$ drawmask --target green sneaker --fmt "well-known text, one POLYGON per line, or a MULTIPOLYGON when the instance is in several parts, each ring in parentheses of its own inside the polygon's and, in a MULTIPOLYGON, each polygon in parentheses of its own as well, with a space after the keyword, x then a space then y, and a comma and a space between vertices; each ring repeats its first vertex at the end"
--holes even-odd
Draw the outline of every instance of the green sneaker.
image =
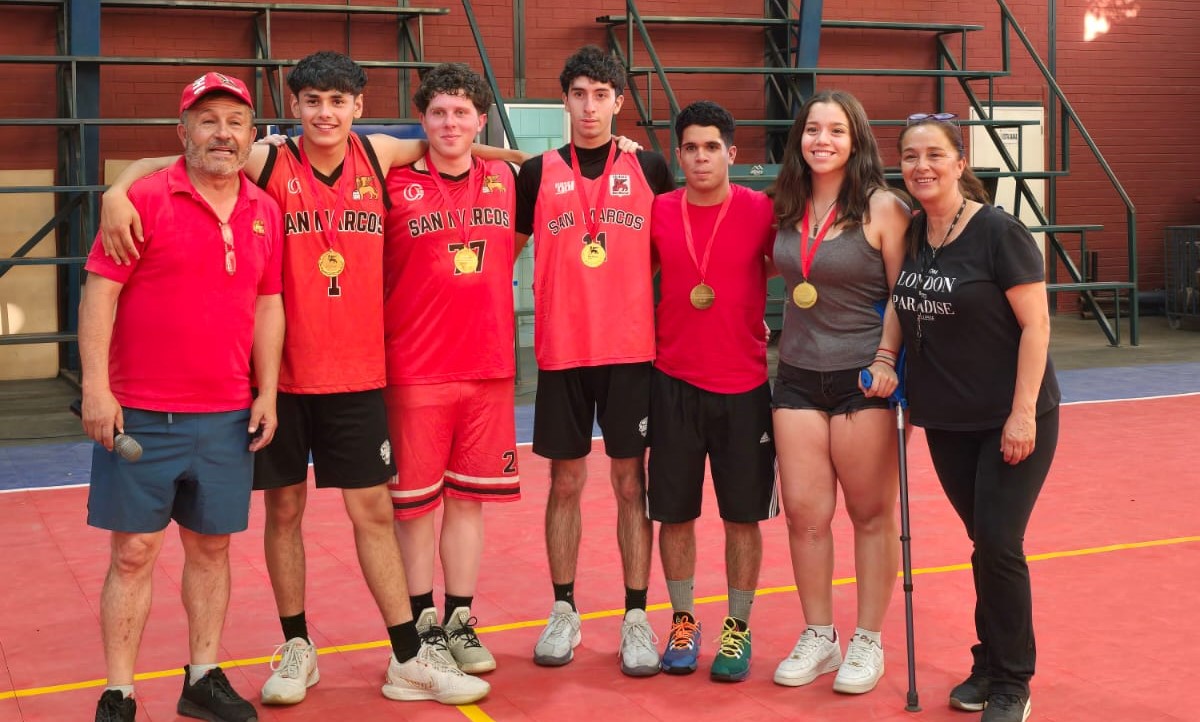
POLYGON ((750 669, 752 648, 751 641, 751 634, 744 623, 731 617, 725 617, 719 641, 719 648, 712 665, 710 675, 713 680, 720 681, 736 682, 744 680, 748 675, 750 669))

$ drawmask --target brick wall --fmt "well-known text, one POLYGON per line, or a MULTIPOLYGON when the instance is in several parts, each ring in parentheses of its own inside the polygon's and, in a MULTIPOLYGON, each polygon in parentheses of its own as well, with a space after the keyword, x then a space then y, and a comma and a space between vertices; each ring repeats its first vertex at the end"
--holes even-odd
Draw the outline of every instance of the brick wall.
MULTIPOLYGON (((1195 88, 1200 73, 1200 53, 1191 43, 1200 33, 1200 7, 1190 0, 1057 0, 1059 82, 1137 205, 1141 284, 1148 289, 1162 286, 1162 238, 1164 226, 1200 222, 1200 184, 1194 171, 1200 164, 1200 144, 1191 117, 1200 104, 1195 88), (1085 15, 1092 10, 1109 20, 1108 31, 1085 41, 1085 15)), ((247 57, 252 47, 253 22, 249 14, 114 10, 103 14, 102 47, 105 54, 180 57, 247 57)), ((624 12, 623 4, 604 0, 528 0, 525 20, 527 97, 556 100, 560 95, 557 77, 565 56, 584 43, 607 44, 606 34, 595 16, 624 12)), ((825 0, 826 18, 976 23, 987 28, 970 36, 969 67, 998 69, 1000 65, 999 10, 987 0, 825 0)), ((1118 277, 1126 272, 1124 210, 1077 134, 1071 144, 1073 177, 1059 182, 1059 222, 1104 223, 1106 230, 1089 239, 1101 255, 1102 277, 1118 277)), ((350 20, 335 15, 274 15, 273 56, 292 59, 322 48, 347 51, 359 59, 396 59, 396 26, 380 16, 350 20)), ((172 117, 180 86, 200 73, 201 67, 105 67, 102 72, 104 117, 172 117)), ((932 34, 830 29, 821 38, 821 65, 828 67, 935 67, 932 34)), ((753 65, 763 58, 762 30, 730 27, 656 27, 651 35, 663 62, 673 65, 753 65)), ((818 87, 842 87, 858 95, 873 118, 897 118, 934 107, 934 83, 927 79, 823 77, 818 87)), ((720 101, 741 117, 763 117, 763 77, 696 75, 671 79, 681 104, 705 97, 720 101)), ((480 69, 478 55, 459 3, 414 0, 413 5, 450 8, 450 15, 424 20, 426 59, 464 61, 480 69)), ((0 28, 0 46, 15 54, 53 54, 56 22, 53 10, 29 6, 7 7, 0 28)), ((513 11, 510 0, 476 0, 475 8, 502 91, 510 98, 514 87, 513 11)), ((8 118, 55 114, 54 69, 44 66, 0 66, 6 86, 44 90, 10 95, 0 114, 8 118)), ((0 128, 0 170, 54 166, 54 130, 0 128)), ((146 129, 104 128, 101 140, 105 158, 125 158, 176 151, 178 143, 170 126, 146 129)), ((638 7, 644 15, 755 15, 761 4, 713 0, 641 0, 638 7)), ((1014 37, 1014 76, 997 81, 997 99, 1046 103, 1047 92, 1014 37)), ((373 69, 366 99, 367 116, 396 116, 409 100, 397 97, 398 73, 373 69)), ((1045 1, 1010 0, 1010 5, 1043 57, 1047 46, 1045 1)), ((748 129, 739 132, 740 161, 762 160, 762 132, 748 129)), ((630 102, 617 123, 621 132, 645 139, 630 102)), ((879 129, 880 142, 887 164, 895 165, 894 130, 879 129)), ((961 93, 949 83, 950 109, 968 115, 961 93)), ((225 71, 252 81, 253 70, 229 68, 225 71)), ((660 116, 666 105, 660 90, 652 95, 660 116)), ((637 64, 649 64, 644 50, 635 42, 637 64)), ((354 4, 391 5, 390 0, 354 0, 354 4)))

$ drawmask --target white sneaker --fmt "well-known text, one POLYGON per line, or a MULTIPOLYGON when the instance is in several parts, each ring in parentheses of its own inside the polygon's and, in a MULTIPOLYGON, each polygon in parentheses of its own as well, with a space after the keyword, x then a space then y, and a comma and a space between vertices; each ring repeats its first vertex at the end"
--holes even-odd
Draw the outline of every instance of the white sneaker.
POLYGON ((305 699, 307 688, 316 685, 320 678, 317 662, 317 652, 314 646, 301 637, 296 637, 279 646, 272 655, 270 665, 272 674, 263 687, 261 693, 261 701, 265 704, 288 705, 300 703, 305 699))
POLYGON ((489 683, 466 674, 451 664, 445 663, 440 653, 433 646, 423 644, 414 658, 402 663, 398 662, 394 655, 390 657, 385 683, 382 687, 382 694, 389 699, 401 701, 413 701, 432 700, 449 705, 471 704, 486 696, 490 690, 489 683))
POLYGON ((468 607, 458 607, 452 613, 445 627, 449 642, 449 650, 459 668, 469 674, 478 674, 493 671, 496 667, 495 658, 479 639, 474 628, 477 621, 468 607))
POLYGON ((578 613, 567 601, 555 601, 546 626, 535 645, 534 662, 542 666, 562 666, 573 660, 573 649, 581 643, 581 621, 578 613))
POLYGON ((872 690, 884 673, 884 652, 880 644, 862 634, 854 634, 847 648, 845 659, 839 670, 833 685, 834 691, 846 694, 862 694, 872 690))
POLYGON ((837 670, 842 662, 840 645, 808 627, 802 634, 789 656, 778 665, 774 675, 775 683, 786 686, 802 686, 810 683, 820 675, 837 670))
POLYGON ((425 608, 420 614, 415 623, 418 635, 422 644, 430 646, 441 657, 443 662, 452 666, 457 666, 455 659, 450 650, 449 640, 446 631, 438 622, 439 616, 436 608, 425 608))
POLYGON ((660 659, 657 647, 658 640, 649 623, 645 611, 641 609, 631 609, 626 613, 622 626, 619 656, 621 669, 624 674, 637 677, 652 676, 660 672, 660 659))

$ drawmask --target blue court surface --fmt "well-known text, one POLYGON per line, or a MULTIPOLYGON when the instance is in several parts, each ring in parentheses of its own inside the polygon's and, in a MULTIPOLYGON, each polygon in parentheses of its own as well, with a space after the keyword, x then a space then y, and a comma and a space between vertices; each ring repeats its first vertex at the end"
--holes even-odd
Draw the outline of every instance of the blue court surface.
MULTIPOLYGON (((1200 362, 1070 370, 1057 373, 1065 403, 1075 403, 1168 396, 1200 392, 1200 362)), ((0 447, 0 492, 21 489, 64 486, 87 483, 90 469, 91 442, 71 443, 0 447)), ((533 405, 523 405, 516 408, 516 428, 519 443, 528 443, 532 440, 533 418, 533 405)), ((599 429, 594 427, 594 435, 599 436, 599 429)))

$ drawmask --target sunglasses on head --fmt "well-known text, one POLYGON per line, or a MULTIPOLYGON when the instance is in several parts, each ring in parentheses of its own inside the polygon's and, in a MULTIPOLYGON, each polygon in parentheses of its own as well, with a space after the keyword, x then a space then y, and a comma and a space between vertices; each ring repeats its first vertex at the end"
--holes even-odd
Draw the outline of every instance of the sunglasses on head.
POLYGON ((915 113, 908 116, 907 121, 909 125, 927 120, 931 120, 945 122, 958 117, 955 113, 947 112, 938 112, 936 113, 915 113))

